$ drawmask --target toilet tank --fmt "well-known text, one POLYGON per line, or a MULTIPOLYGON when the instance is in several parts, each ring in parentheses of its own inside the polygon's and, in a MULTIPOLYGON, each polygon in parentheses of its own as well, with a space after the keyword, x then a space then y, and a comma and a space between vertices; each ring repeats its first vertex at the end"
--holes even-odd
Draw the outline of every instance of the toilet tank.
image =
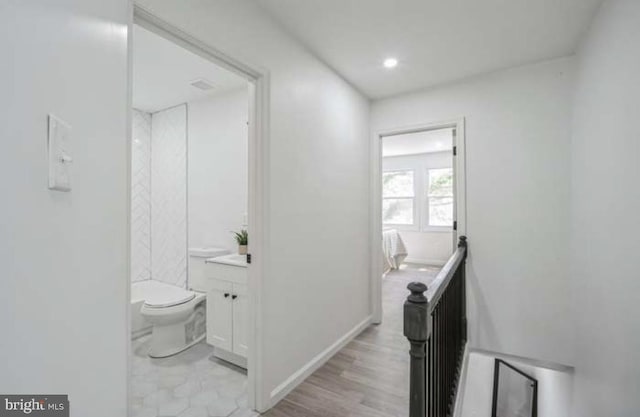
POLYGON ((229 254, 231 252, 226 249, 215 247, 195 247, 193 248, 189 248, 189 259, 188 282, 189 289, 196 291, 206 292, 207 290, 205 271, 205 260, 211 258, 229 254))

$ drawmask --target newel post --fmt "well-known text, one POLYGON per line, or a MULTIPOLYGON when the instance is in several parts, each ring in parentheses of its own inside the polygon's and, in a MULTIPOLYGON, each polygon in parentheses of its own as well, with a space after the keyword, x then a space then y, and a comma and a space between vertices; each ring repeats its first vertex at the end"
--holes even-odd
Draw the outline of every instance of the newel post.
POLYGON ((460 236, 459 238, 458 245, 456 245, 460 248, 464 248, 466 249, 468 245, 467 241, 467 237, 465 236, 460 236))
POLYGON ((425 417, 426 413, 426 346, 430 330, 428 327, 428 301, 424 294, 427 290, 427 286, 419 282, 412 282, 407 287, 411 292, 404 304, 404 334, 410 343, 410 400, 409 417, 425 417))

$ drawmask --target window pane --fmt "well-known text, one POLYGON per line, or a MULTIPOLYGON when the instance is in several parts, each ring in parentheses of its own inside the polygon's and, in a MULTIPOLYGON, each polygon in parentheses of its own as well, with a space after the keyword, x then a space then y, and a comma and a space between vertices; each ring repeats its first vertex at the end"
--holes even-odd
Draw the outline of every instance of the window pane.
POLYGON ((384 199, 382 212, 384 224, 407 225, 413 225, 413 199, 409 198, 405 199, 384 199))
POLYGON ((429 170, 429 187, 428 196, 453 196, 453 168, 445 168, 443 169, 433 169, 429 170))
POLYGON ((391 172, 383 172, 383 197, 414 197, 414 178, 413 171, 395 171, 391 172))
POLYGON ((429 226, 447 226, 451 227, 453 224, 453 197, 429 197, 429 226))

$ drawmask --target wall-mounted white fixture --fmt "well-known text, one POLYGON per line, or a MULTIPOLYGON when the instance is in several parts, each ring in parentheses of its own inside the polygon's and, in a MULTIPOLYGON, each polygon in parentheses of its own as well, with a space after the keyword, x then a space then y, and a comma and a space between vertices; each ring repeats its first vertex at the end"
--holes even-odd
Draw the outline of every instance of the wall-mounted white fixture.
POLYGON ((383 66, 386 68, 393 68, 397 66, 398 65, 398 61, 396 58, 390 57, 386 59, 385 59, 383 63, 383 66))
POLYGON ((215 88, 214 84, 210 81, 203 78, 199 78, 201 79, 197 79, 190 82, 190 85, 201 90, 207 91, 215 88))
POLYGON ((49 189, 60 191, 71 191, 70 176, 70 166, 73 161, 69 151, 71 135, 71 127, 66 123, 55 116, 50 114, 48 117, 48 146, 49 168, 49 189))

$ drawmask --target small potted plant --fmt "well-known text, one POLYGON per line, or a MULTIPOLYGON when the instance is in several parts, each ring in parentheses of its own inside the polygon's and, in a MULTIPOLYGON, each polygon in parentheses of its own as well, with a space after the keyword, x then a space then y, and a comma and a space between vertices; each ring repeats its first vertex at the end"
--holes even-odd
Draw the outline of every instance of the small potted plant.
POLYGON ((241 256, 247 254, 248 237, 248 233, 246 229, 243 229, 239 232, 233 232, 234 234, 235 240, 237 241, 238 245, 238 252, 241 256))

